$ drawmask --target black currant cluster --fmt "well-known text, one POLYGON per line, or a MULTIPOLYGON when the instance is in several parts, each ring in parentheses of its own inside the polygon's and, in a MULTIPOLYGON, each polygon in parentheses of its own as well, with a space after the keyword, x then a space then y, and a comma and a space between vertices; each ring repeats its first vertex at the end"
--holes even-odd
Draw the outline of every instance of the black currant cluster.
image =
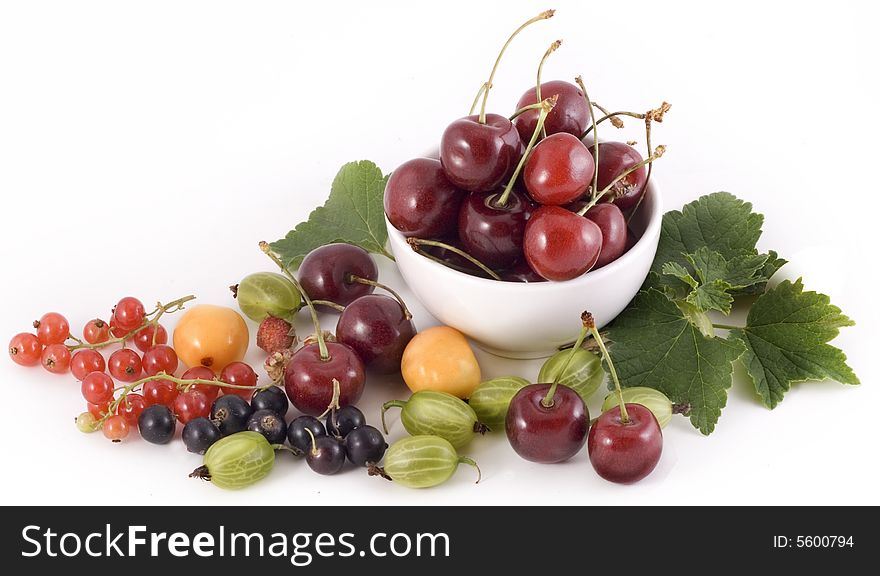
MULTIPOLYGON (((323 422, 316 417, 305 415, 297 416, 288 425, 286 417, 290 403, 283 389, 273 386, 256 392, 249 403, 239 395, 228 394, 218 397, 212 404, 209 417, 199 417, 188 422, 183 429, 182 440, 190 452, 203 454, 222 437, 246 430, 260 433, 273 445, 289 444, 289 451, 304 456, 311 469, 321 474, 335 474, 343 468, 346 458, 360 468, 381 461, 387 446, 384 436, 376 427, 367 425, 365 415, 353 405, 331 409, 323 422)), ((156 444, 166 444, 173 438, 177 420, 169 408, 158 404, 146 408, 140 415, 138 423, 141 435, 146 441, 156 444)))

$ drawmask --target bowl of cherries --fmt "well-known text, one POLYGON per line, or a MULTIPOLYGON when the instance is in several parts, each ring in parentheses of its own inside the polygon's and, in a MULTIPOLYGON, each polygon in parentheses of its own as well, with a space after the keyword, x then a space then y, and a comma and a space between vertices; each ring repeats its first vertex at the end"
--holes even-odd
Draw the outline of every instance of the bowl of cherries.
MULTIPOLYGON (((438 320, 467 334, 483 349, 503 356, 521 358, 548 356, 570 341, 580 309, 592 309, 598 327, 610 322, 633 299, 649 271, 659 240, 662 211, 660 195, 651 177, 652 163, 663 154, 665 147, 650 148, 650 123, 661 121, 669 105, 643 113, 609 113, 589 99, 582 80, 540 82, 540 71, 546 57, 560 46, 557 40, 539 63, 538 82, 524 92, 510 117, 486 112, 486 102, 496 69, 479 91, 470 115, 454 120, 443 131, 437 156, 407 160, 392 173, 385 188, 384 205, 390 245, 403 277, 418 299, 438 320), (644 119, 648 155, 644 158, 632 144, 595 138, 606 123, 622 128, 621 115, 644 119)), ((548 18, 553 12, 545 12, 525 24, 548 18)))

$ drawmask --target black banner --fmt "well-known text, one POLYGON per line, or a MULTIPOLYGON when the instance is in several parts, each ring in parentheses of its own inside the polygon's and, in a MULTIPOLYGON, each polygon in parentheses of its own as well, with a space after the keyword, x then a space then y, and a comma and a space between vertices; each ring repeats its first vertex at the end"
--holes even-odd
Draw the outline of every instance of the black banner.
POLYGON ((686 567, 690 572, 712 574, 718 570, 805 566, 812 570, 860 565, 867 559, 878 557, 878 531, 872 528, 873 508, 571 507, 514 508, 472 507, 363 507, 359 508, 269 507, 112 507, 29 508, 17 507, 2 510, 2 565, 22 570, 121 570, 126 574, 155 573, 161 569, 208 574, 244 574, 263 567, 301 572, 344 569, 366 574, 413 574, 413 570, 466 569, 466 573, 521 574, 568 570, 591 572, 602 567, 622 573, 640 569, 665 571, 686 567))

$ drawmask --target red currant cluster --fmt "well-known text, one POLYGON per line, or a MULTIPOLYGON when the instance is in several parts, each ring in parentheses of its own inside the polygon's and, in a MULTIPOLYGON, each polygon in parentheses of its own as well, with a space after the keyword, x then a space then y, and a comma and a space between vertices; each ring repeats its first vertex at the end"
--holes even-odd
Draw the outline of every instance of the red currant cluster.
POLYGON ((208 367, 196 366, 185 371, 180 378, 175 377, 180 362, 174 348, 168 344, 168 332, 158 321, 164 314, 178 311, 194 297, 188 296, 166 304, 158 304, 154 311, 147 313, 142 302, 134 297, 123 297, 113 309, 109 323, 101 319, 90 320, 83 328, 81 339, 72 335, 68 321, 61 313, 49 312, 33 323, 36 333, 19 333, 10 340, 8 351, 13 361, 24 366, 42 365, 47 371, 58 374, 71 373, 81 384, 81 390, 87 409, 77 419, 77 426, 88 433, 100 429, 109 440, 119 441, 128 436, 146 408, 157 405, 168 408, 175 418, 184 425, 195 418, 208 417, 212 403, 220 392, 240 395, 248 401, 254 393, 258 377, 250 366, 242 362, 234 362, 223 368, 218 376, 208 367), (106 359, 100 350, 119 345, 106 359))
POLYGON ((545 59, 562 44, 554 41, 538 65, 537 84, 524 92, 511 117, 486 112, 486 103, 500 57, 514 36, 529 24, 553 16, 550 10, 526 22, 508 39, 489 76, 475 98, 470 115, 451 122, 440 139, 439 160, 418 157, 403 164, 393 172, 386 187, 384 205, 388 219, 418 252, 461 271, 508 281, 566 281, 616 260, 635 242, 627 227, 645 192, 653 163, 666 150, 662 145, 652 149, 650 138, 651 122, 661 122, 669 104, 645 113, 609 112, 591 100, 579 76, 574 84, 562 81, 541 82, 541 72, 545 59), (598 141, 597 126, 607 120, 618 128, 623 126, 620 116, 634 117, 645 121, 648 156, 645 160, 630 143, 598 141), (482 96, 482 105, 478 114, 473 113, 482 96), (605 115, 596 119, 596 109, 605 115))

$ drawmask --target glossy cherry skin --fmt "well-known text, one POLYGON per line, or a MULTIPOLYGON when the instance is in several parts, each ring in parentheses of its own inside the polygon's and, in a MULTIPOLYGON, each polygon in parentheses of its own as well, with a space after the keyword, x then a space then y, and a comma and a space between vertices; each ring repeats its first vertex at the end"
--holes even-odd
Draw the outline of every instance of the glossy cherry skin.
POLYGON ((365 367, 382 374, 399 372, 403 351, 416 332, 413 321, 406 317, 400 303, 395 299, 384 295, 372 294, 361 297, 346 307, 339 318, 336 329, 337 340, 353 349, 362 361, 365 367))
POLYGON ((451 184, 438 160, 425 158, 418 158, 406 162, 394 170, 386 185, 384 196, 384 207, 388 221, 406 237, 434 238, 446 235, 454 231, 457 221, 459 206, 467 193, 451 184))
POLYGON ((524 183, 529 193, 534 200, 543 205, 561 205, 569 203, 581 197, 592 183, 595 171, 594 157, 580 139, 567 133, 558 133, 549 136, 535 146, 524 167, 524 183))
POLYGON ((654 470, 661 456, 663 440, 661 428, 652 412, 642 405, 626 403, 626 409, 630 420, 625 425, 621 420, 619 407, 615 407, 602 414, 590 430, 588 440, 588 451, 591 463, 598 474, 608 481, 625 484, 634 483, 644 478, 654 470))
POLYGON ((458 224, 459 240, 463 250, 490 268, 501 269, 509 267, 518 260, 522 259, 523 251, 523 240, 526 224, 534 209, 534 204, 526 195, 513 189, 504 207, 499 207, 494 204, 502 194, 501 190, 491 195, 475 193, 469 194, 462 204, 459 215, 458 224))
POLYGON ((326 342, 331 359, 321 360, 318 343, 303 346, 293 355, 285 370, 285 390, 291 402, 300 412, 310 415, 318 415, 324 412, 331 402, 333 393, 333 378, 338 379, 340 386, 339 406, 357 403, 362 394, 365 380, 364 366, 358 356, 349 346, 336 342, 326 342))
POLYGON ((602 245, 599 256, 594 268, 599 268, 619 258, 627 250, 627 237, 628 233, 626 221, 620 209, 614 204, 601 203, 591 208, 584 216, 598 225, 602 233, 602 245))
MULTIPOLYGON (((568 133, 580 138, 590 124, 591 120, 591 113, 583 94, 577 86, 568 82, 555 80, 541 83, 541 93, 542 99, 558 95, 557 104, 547 116, 544 125, 547 136, 559 133, 568 133)), ((539 111, 535 110, 530 110, 518 116, 513 122, 518 131, 523 142, 529 142, 536 128, 539 111)), ((536 89, 532 87, 523 94, 517 104, 517 109, 536 103, 536 89)))
POLYGON ((548 280, 563 281, 581 276, 593 267, 598 259, 603 240, 601 230, 595 222, 557 206, 542 206, 534 213, 527 223, 524 238, 524 253, 529 266, 537 273, 548 280))
POLYGON ((440 160, 447 178, 457 187, 470 192, 489 192, 495 190, 509 179, 522 156, 525 148, 515 127, 506 117, 495 114, 486 114, 485 124, 480 124, 478 115, 472 115, 456 120, 449 125, 442 135, 440 149, 440 160))
POLYGON ((542 403, 552 384, 533 384, 520 389, 510 402, 505 424, 508 440, 515 451, 524 459, 542 463, 553 463, 562 462, 572 457, 583 447, 587 437, 590 419, 588 409, 578 394, 566 385, 559 385, 554 394, 552 407, 545 407, 542 403))
POLYGON ((534 271, 531 268, 525 260, 523 260, 518 262, 512 267, 507 270, 503 271, 500 275, 503 281, 510 282, 521 282, 526 283, 543 282, 547 281, 534 271))
MULTIPOLYGON (((625 171, 643 160, 642 156, 632 147, 622 142, 603 142, 599 144, 598 181, 598 190, 602 191, 617 177, 625 171)), ((613 202, 622 210, 630 209, 637 204, 645 188, 647 177, 646 167, 642 166, 621 180, 604 196, 602 201, 613 202)), ((593 153, 592 146, 589 153, 593 153)))
POLYGON ((322 246, 311 251, 303 260, 299 269, 299 280, 304 291, 314 300, 327 300, 345 307, 361 296, 374 292, 373 286, 348 281, 349 274, 375 281, 378 277, 378 269, 374 261, 367 251, 357 246, 345 243, 334 243, 322 246))

